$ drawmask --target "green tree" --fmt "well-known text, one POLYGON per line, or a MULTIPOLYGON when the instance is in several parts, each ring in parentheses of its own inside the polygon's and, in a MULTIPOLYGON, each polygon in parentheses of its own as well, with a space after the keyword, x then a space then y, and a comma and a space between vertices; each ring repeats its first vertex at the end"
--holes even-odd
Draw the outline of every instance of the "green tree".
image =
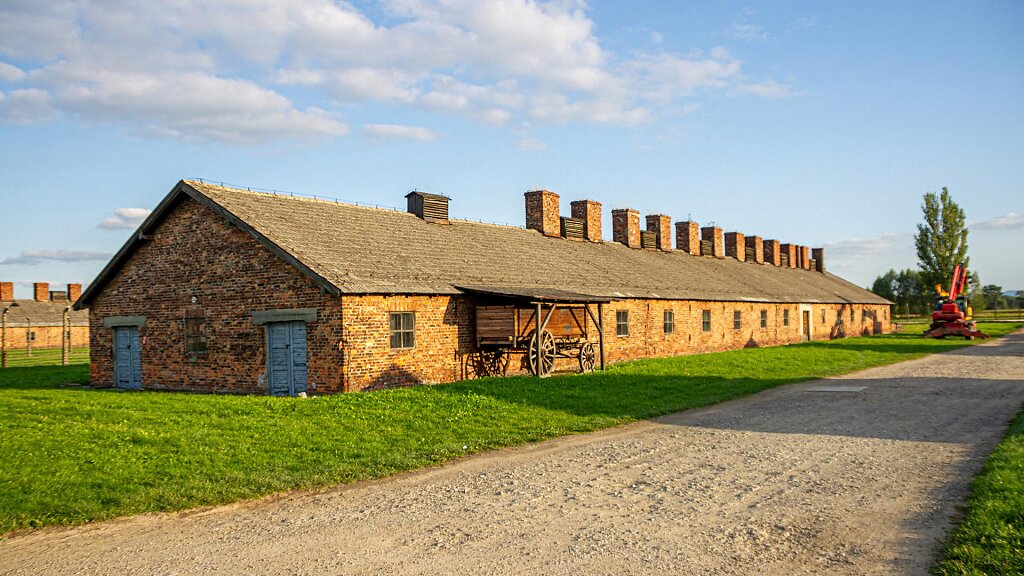
POLYGON ((925 193, 922 208, 924 215, 924 222, 918 225, 914 239, 921 272, 927 286, 940 283, 946 286, 957 263, 969 264, 967 237, 968 231, 964 212, 952 199, 948 190, 945 186, 939 194, 925 193))
POLYGON ((898 304, 897 293, 897 274, 894 269, 890 269, 889 271, 875 279, 870 290, 875 294, 894 302, 898 304))
POLYGON ((1016 293, 1016 307, 1019 308, 1024 309, 1024 290, 1018 290, 1016 293))
POLYGON ((995 310, 1003 308, 1002 303, 1003 295, 1002 297, 1003 287, 996 285, 985 285, 982 289, 982 294, 986 309, 990 309, 995 310))

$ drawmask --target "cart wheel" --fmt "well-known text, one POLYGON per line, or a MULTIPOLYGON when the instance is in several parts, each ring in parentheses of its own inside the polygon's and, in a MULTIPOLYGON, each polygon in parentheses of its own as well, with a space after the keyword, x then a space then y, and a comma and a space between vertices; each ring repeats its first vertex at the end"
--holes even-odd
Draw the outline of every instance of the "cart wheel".
POLYGON ((540 334, 540 342, 535 331, 530 339, 528 351, 529 369, 531 373, 537 376, 542 377, 549 375, 552 369, 556 352, 556 347, 553 337, 549 331, 546 330, 540 334), (536 370, 539 365, 539 372, 536 370))
POLYGON ((505 376, 509 363, 509 357, 501 350, 494 350, 496 351, 485 352, 482 354, 483 358, 483 364, 486 366, 487 376, 505 376))
POLYGON ((578 358, 581 372, 586 373, 591 372, 594 370, 596 362, 596 354, 595 349, 592 343, 586 341, 580 348, 578 358))

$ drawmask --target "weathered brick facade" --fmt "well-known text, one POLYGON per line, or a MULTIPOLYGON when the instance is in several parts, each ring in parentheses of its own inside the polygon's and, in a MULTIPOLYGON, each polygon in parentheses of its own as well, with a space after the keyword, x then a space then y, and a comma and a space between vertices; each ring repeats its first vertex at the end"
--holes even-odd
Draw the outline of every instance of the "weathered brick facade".
POLYGON ((571 217, 584 220, 584 235, 587 240, 593 242, 602 242, 602 224, 601 203, 591 200, 580 200, 571 202, 571 217))
POLYGON ((745 261, 746 247, 745 238, 743 234, 738 232, 727 232, 724 237, 725 243, 725 252, 728 257, 735 258, 740 261, 745 261))
POLYGON ((746 251, 753 251, 754 256, 753 261, 759 264, 763 264, 765 261, 763 245, 764 246, 762 239, 758 236, 749 236, 745 238, 746 251))
POLYGON ((700 229, 698 222, 689 221, 676 223, 676 246, 678 250, 685 252, 693 256, 701 256, 700 229))
MULTIPOLYGON (((266 327, 254 322, 253 313, 274 310, 316 309, 316 319, 307 322, 307 390, 312 393, 371 390, 412 384, 447 382, 467 377, 467 361, 475 351, 475 299, 466 295, 332 295, 245 232, 193 199, 184 196, 95 296, 90 304, 91 378, 94 384, 114 385, 113 329, 104 327, 107 318, 146 317, 140 328, 142 388, 267 394, 266 327), (415 345, 407 349, 391 348, 390 314, 411 311, 415 319, 415 345), (206 326, 206 353, 185 352, 185 318, 203 318, 206 326)), ((889 331, 888 305, 787 304, 646 299, 616 300, 602 307, 607 362, 799 342, 802 338, 803 312, 807 310, 812 340, 889 331), (616 311, 629 312, 629 336, 616 335, 616 311), (672 311, 674 331, 665 334, 665 311, 672 311), (710 311, 710 330, 703 330, 703 311, 710 311), (740 312, 739 327, 734 327, 734 313, 740 312), (761 327, 761 311, 766 313, 765 327, 761 327)), ((639 233, 639 215, 634 211, 619 211, 625 222, 639 233)), ((522 355, 513 356, 509 372, 523 370, 522 355)), ((572 368, 573 361, 562 361, 556 368, 572 368)), ((687 238, 692 239, 694 227, 686 226, 687 238)), ((660 232, 665 229, 663 220, 656 220, 660 232)))
MULTIPOLYGON (((63 329, 61 325, 52 323, 27 325, 22 323, 14 325, 8 324, 6 335, 6 345, 9 350, 15 349, 20 350, 27 349, 30 338, 33 334, 32 349, 55 348, 61 348, 63 329)), ((72 326, 70 330, 71 336, 71 347, 76 348, 89 347, 89 326, 72 326)))
POLYGON ((559 194, 546 190, 533 190, 525 193, 526 227, 540 232, 546 236, 556 237, 560 236, 560 207, 559 194))
POLYGON ((647 230, 655 232, 658 236, 658 249, 664 251, 672 251, 672 235, 671 218, 666 215, 646 215, 647 230))
POLYGON ((640 216, 638 210, 628 209, 616 209, 612 211, 613 237, 614 241, 625 245, 630 248, 637 249, 641 247, 640 232, 640 216))
POLYGON ((712 226, 701 227, 701 237, 702 241, 711 242, 711 253, 702 255, 706 256, 713 256, 717 258, 724 258, 725 254, 724 250, 723 233, 721 228, 712 226))

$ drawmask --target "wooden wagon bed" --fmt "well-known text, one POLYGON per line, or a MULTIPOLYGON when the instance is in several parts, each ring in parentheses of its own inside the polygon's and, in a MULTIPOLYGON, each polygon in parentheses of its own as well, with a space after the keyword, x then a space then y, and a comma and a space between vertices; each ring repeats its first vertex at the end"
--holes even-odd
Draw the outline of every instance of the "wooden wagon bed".
POLYGON ((474 368, 478 375, 504 375, 511 354, 524 354, 530 373, 543 377, 551 373, 556 358, 576 358, 582 372, 592 371, 598 364, 604 369, 604 342, 601 318, 603 304, 612 301, 608 298, 557 290, 480 287, 463 287, 459 289, 472 294, 480 301, 475 307, 477 351, 474 368), (594 332, 596 332, 597 347, 593 346, 594 332), (592 309, 596 304, 597 312, 592 309))

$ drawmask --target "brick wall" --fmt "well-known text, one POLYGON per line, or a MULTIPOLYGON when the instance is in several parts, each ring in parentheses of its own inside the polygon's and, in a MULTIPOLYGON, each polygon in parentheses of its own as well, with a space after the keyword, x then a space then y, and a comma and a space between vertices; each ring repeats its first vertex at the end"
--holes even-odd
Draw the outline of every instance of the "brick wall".
POLYGON ((227 224, 199 203, 188 198, 170 212, 162 226, 132 255, 90 306, 91 379, 94 384, 113 385, 112 329, 103 328, 104 317, 146 315, 146 323, 140 330, 143 388, 266 393, 264 327, 252 323, 252 311, 282 308, 319 308, 319 321, 308 323, 308 360, 309 380, 319 393, 343 390, 341 363, 341 302, 338 298, 322 294, 318 287, 292 267, 259 245, 251 236, 227 224), (184 319, 187 313, 200 313, 207 322, 207 354, 187 356, 184 349, 184 319))
MULTIPOLYGON (((48 323, 41 325, 33 324, 30 330, 27 325, 20 324, 16 325, 8 325, 6 335, 7 349, 27 349, 30 333, 35 333, 35 338, 32 342, 33 349, 54 348, 60 348, 62 344, 61 340, 63 331, 61 325, 48 323)), ((89 347, 89 326, 71 326, 71 343, 73 348, 89 347)))

